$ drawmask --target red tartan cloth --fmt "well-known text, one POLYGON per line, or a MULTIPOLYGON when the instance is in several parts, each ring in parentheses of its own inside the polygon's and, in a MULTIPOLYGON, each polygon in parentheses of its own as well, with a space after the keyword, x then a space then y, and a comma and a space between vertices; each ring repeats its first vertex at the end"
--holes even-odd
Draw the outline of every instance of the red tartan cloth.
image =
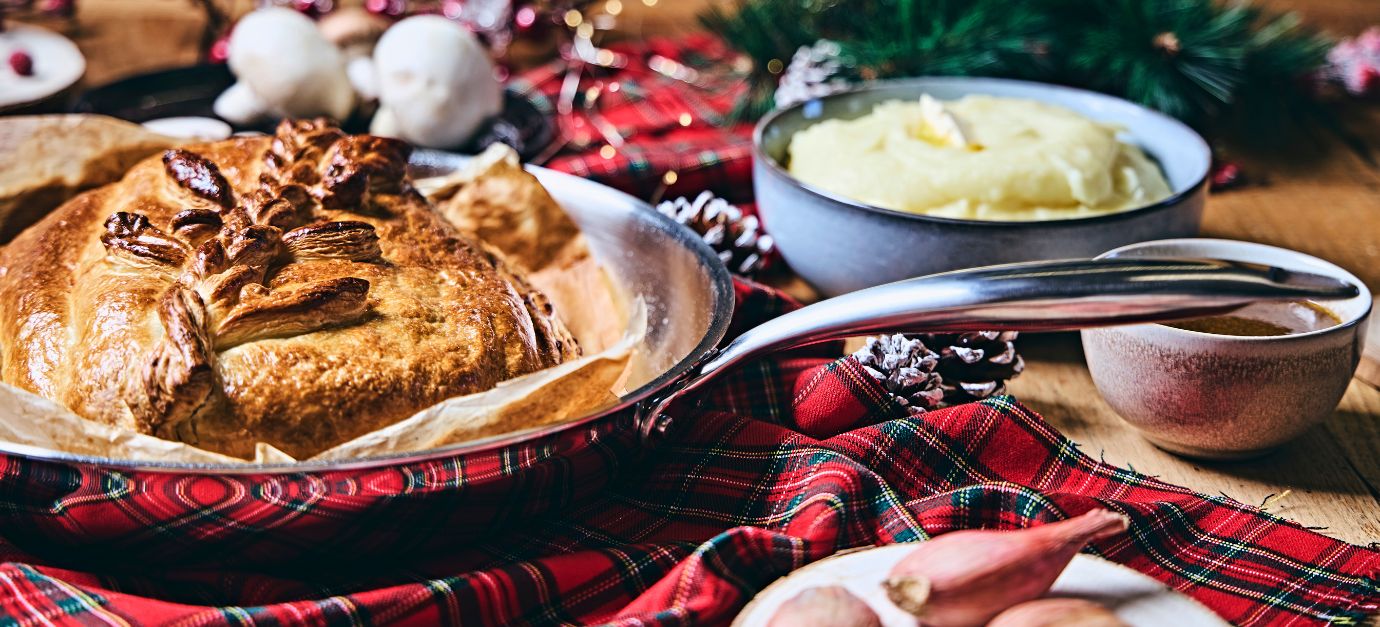
MULTIPOLYGON (((586 109, 577 105, 572 115, 556 115, 561 131, 574 147, 591 141, 587 150, 566 150, 543 165, 616 187, 646 200, 696 194, 707 189, 734 202, 751 198, 751 124, 727 124, 731 110, 745 87, 742 77, 725 69, 732 52, 719 40, 702 34, 677 41, 661 39, 611 46, 631 60, 628 67, 617 71, 588 67, 581 91, 594 87, 600 90, 597 113, 628 140, 608 159, 599 150, 607 143, 586 109), (675 60, 699 73, 699 89, 647 69, 647 60, 657 55, 675 60), (667 172, 676 172, 676 181, 668 186, 664 179, 667 172)), ((523 74, 510 88, 544 96, 557 103, 566 65, 559 61, 523 74)))
MULTIPOLYGON (((1012 528, 1074 516, 1093 507, 1109 507, 1132 518, 1131 534, 1095 545, 1095 552, 1164 581, 1241 625, 1320 624, 1358 619, 1377 610, 1380 553, 1327 538, 1228 498, 1205 496, 1093 460, 1009 396, 913 418, 906 416, 852 360, 796 353, 752 363, 712 389, 697 408, 681 407, 665 441, 645 452, 632 436, 591 443, 576 433, 555 448, 462 465, 448 459, 372 471, 305 474, 263 483, 254 477, 152 477, 0 457, 0 625, 49 623, 177 625, 300 624, 568 624, 659 625, 726 624, 756 591, 793 569, 844 548, 916 540, 962 527, 1012 528), (570 496, 558 503, 529 503, 522 497, 562 478, 562 467, 613 464, 612 479, 599 486, 566 486, 570 496), (817 441, 796 429, 850 421, 845 432, 817 441), (457 498, 471 506, 487 497, 509 504, 502 516, 487 507, 457 511, 457 498)), ((790 306, 772 292, 740 283, 738 326, 754 324, 790 306)))
MULTIPOLYGON (((77 624, 239 625, 244 624, 556 624, 675 625, 727 623, 754 593, 788 571, 844 548, 917 540, 958 528, 1027 526, 1106 506, 1131 517, 1131 534, 1095 544, 1094 552, 1162 580, 1242 625, 1355 623, 1380 607, 1380 552, 1339 542, 1225 497, 1206 496, 1091 459, 1009 396, 916 417, 906 416, 851 358, 835 359, 837 345, 775 356, 747 365, 708 390, 698 405, 677 407, 671 431, 649 451, 630 431, 603 438, 572 432, 555 444, 465 460, 442 460, 367 471, 304 473, 273 478, 136 475, 0 455, 0 625, 77 624), (801 432, 832 434, 817 440, 801 432)), ((731 132, 656 124, 656 116, 679 108, 628 102, 629 112, 605 111, 609 119, 643 120, 635 159, 609 165, 598 155, 562 155, 552 165, 595 176, 643 194, 694 149, 706 151, 698 160, 724 163, 695 175, 744 188, 747 158, 731 132)), ((768 289, 740 282, 733 334, 793 306, 768 289)), ((658 85, 658 102, 678 102, 677 88, 633 69, 627 74, 658 85)))

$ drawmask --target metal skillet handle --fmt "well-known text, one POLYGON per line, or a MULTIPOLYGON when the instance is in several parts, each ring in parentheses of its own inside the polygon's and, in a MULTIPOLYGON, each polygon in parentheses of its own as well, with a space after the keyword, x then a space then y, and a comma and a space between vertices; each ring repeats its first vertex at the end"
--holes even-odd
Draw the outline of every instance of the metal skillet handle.
POLYGON ((986 330, 1061 331, 1123 324, 1170 321, 1226 313, 1260 300, 1346 299, 1358 295, 1357 286, 1325 276, 1251 264, 1210 260, 1137 258, 1113 258, 1012 264, 945 273, 896 282, 821 301, 769 321, 745 333, 702 362, 689 376, 642 410, 641 425, 645 436, 666 428, 665 408, 674 400, 697 389, 737 364, 765 353, 854 336, 886 332, 953 332, 986 330))

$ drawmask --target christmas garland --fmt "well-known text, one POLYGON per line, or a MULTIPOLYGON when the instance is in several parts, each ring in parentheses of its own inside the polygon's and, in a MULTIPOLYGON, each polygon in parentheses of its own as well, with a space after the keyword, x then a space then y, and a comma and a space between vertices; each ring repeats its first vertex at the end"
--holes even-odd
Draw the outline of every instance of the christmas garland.
POLYGON ((701 17, 703 24, 754 60, 751 87, 738 113, 751 119, 771 108, 779 79, 789 70, 791 96, 816 95, 855 80, 926 75, 968 75, 999 76, 1073 85, 1113 94, 1167 113, 1199 129, 1278 143, 1317 124, 1343 134, 1329 110, 1315 96, 1331 41, 1290 15, 1273 15, 1241 3, 1224 4, 1210 0, 836 0, 739 0, 733 11, 715 7, 701 17))

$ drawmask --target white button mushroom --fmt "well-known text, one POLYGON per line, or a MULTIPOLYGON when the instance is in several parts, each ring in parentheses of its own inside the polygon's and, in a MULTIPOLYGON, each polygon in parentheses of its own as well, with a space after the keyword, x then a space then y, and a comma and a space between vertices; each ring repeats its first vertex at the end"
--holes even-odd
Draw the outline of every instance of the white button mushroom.
POLYGON ((228 65, 239 81, 217 99, 214 109, 218 116, 243 125, 263 115, 302 117, 323 115, 339 120, 347 118, 354 106, 355 98, 340 51, 320 33, 310 19, 295 11, 278 6, 252 11, 236 24, 229 42, 228 65))
POLYGON ((372 124, 371 133, 399 138, 426 147, 449 148, 461 145, 473 135, 483 122, 502 111, 502 87, 494 74, 493 63, 484 47, 473 34, 462 26, 440 16, 415 16, 400 21, 385 33, 374 50, 374 64, 381 107, 372 124))
POLYGON ((346 61, 347 74, 360 99, 367 101, 376 99, 378 94, 374 73, 372 55, 375 44, 391 24, 389 20, 369 12, 362 7, 345 7, 326 14, 316 23, 318 30, 341 51, 346 61))

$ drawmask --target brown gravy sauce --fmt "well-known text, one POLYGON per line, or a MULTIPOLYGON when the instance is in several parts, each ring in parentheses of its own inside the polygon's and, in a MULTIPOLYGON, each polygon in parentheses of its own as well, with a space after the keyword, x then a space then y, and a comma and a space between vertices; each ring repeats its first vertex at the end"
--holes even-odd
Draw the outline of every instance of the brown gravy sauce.
POLYGON ((1340 317, 1322 305, 1306 301, 1283 303, 1256 303, 1245 307, 1230 315, 1167 323, 1171 327, 1203 333, 1232 336, 1249 336, 1254 337, 1291 335, 1325 329, 1342 323, 1340 317))

